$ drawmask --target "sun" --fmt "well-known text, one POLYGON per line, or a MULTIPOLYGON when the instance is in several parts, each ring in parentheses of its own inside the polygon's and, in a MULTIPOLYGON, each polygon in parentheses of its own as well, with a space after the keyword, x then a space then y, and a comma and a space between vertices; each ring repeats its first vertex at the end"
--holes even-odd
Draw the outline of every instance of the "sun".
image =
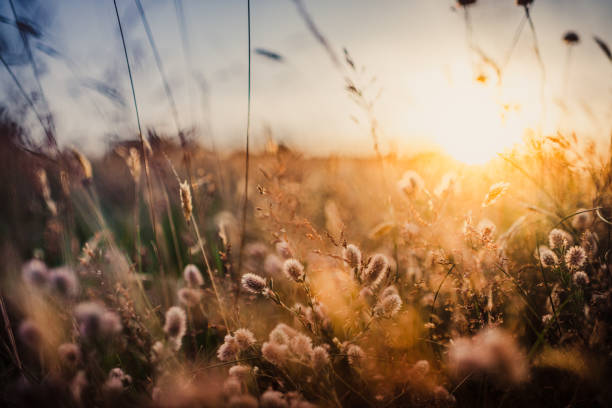
POLYGON ((475 82, 457 84, 444 90, 441 94, 436 119, 432 119, 431 129, 434 142, 454 158, 467 164, 483 164, 521 140, 525 130, 529 127, 529 123, 522 115, 518 105, 504 105, 498 101, 498 89, 494 86, 488 86, 475 82))

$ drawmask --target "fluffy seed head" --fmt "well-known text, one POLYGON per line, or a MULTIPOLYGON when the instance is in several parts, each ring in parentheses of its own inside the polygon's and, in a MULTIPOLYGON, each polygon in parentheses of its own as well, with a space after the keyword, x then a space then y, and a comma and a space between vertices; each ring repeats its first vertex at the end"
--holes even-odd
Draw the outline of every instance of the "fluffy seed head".
POLYGON ((377 312, 381 315, 385 317, 391 317, 398 313, 402 305, 402 301, 399 295, 395 294, 391 294, 382 298, 377 306, 377 312))
POLYGON ((365 285, 375 288, 380 282, 384 277, 389 266, 388 260, 383 254, 377 254, 372 257, 367 267, 362 274, 362 280, 365 285))
POLYGON ((286 408, 289 406, 282 393, 277 391, 270 389, 266 391, 261 395, 260 404, 260 408, 286 408))
POLYGON ((230 361, 235 360, 238 353, 240 349, 240 347, 237 342, 235 337, 230 335, 226 335, 223 344, 219 348, 217 352, 217 356, 219 360, 224 361, 230 361))
POLYGON ((235 331, 234 334, 235 339, 238 345, 241 350, 245 350, 253 346, 257 342, 253 334, 249 329, 242 328, 235 331))
POLYGON ((493 328, 482 329, 476 336, 469 338, 461 338, 454 341, 449 348, 448 362, 451 372, 461 378, 469 373, 489 376, 500 383, 511 384, 517 384, 526 380, 528 373, 528 365, 526 356, 519 348, 512 336, 501 329, 493 328))
POLYGON ((267 255, 264 261, 264 270, 267 276, 277 277, 281 273, 283 268, 283 264, 279 257, 272 253, 267 255))
POLYGON ((67 365, 71 366, 75 366, 79 361, 81 357, 81 353, 80 349, 76 344, 70 343, 63 343, 58 348, 58 354, 62 362, 67 365))
POLYGON ((87 339, 92 339, 98 337, 104 337, 121 332, 122 328, 121 320, 117 314, 108 310, 101 304, 94 302, 84 302, 77 305, 74 312, 81 336, 87 339))
POLYGON ((352 244, 348 244, 345 249, 344 247, 343 253, 343 257, 348 266, 354 269, 360 267, 362 257, 361 252, 358 247, 352 244))
POLYGON ((164 332, 171 338, 181 340, 185 334, 187 329, 186 324, 186 316, 185 311, 181 308, 176 306, 172 306, 166 311, 165 318, 164 332))
POLYGON ((384 298, 391 295, 397 295, 399 294, 397 289, 394 285, 390 285, 383 290, 380 295, 381 298, 384 298))
POLYGON ((318 346, 313 349, 313 358, 312 360, 314 369, 317 371, 321 370, 326 367, 329 363, 330 359, 329 360, 329 355, 326 349, 322 346, 318 346))
POLYGON ((582 236, 581 242, 581 246, 584 248, 587 255, 591 260, 597 255, 598 247, 598 237, 596 233, 587 229, 582 236))
POLYGON ((579 246, 572 246, 567 252, 565 256, 565 261, 567 266, 570 270, 574 270, 579 269, 583 266, 586 260, 586 254, 583 248, 579 246))
POLYGON ((358 346, 353 344, 348 346, 347 351, 347 355, 349 364, 353 366, 360 366, 363 361, 365 358, 365 352, 358 346))
POLYGON ((573 274, 572 278, 574 283, 578 286, 585 286, 589 284, 589 279, 587 274, 583 271, 578 271, 573 274))
POLYGON ((292 257, 292 252, 287 242, 283 240, 277 242, 275 246, 277 252, 282 258, 287 259, 292 257))
POLYGON ((26 345, 33 350, 38 349, 41 345, 43 339, 43 335, 38 326, 33 321, 29 320, 24 320, 19 326, 18 332, 20 340, 26 345))
POLYGON ((547 268, 552 268, 556 266, 557 265, 559 261, 557 255, 551 250, 548 247, 544 246, 540 246, 539 251, 539 255, 542 265, 543 266, 547 268))
POLYGON ((416 373, 420 376, 423 377, 428 373, 430 369, 430 365, 428 361, 426 360, 420 360, 415 363, 415 364, 413 368, 416 373))
POLYGON ((55 268, 50 271, 50 281, 51 287, 55 292, 61 296, 68 298, 73 297, 77 295, 79 286, 78 281, 75 274, 70 267, 60 267, 59 268, 55 268))
POLYGON ((237 378, 241 380, 245 380, 247 378, 251 371, 249 367, 245 365, 238 365, 240 364, 230 367, 229 371, 229 375, 237 378))
POLYGON ((183 305, 187 307, 193 307, 197 305, 200 301, 202 296, 202 292, 200 290, 191 288, 181 288, 178 292, 178 296, 179 302, 183 305))
POLYGON ((234 396, 242 394, 243 390, 242 389, 242 384, 239 378, 234 376, 231 376, 225 380, 223 384, 223 393, 228 396, 234 396))
POLYGON ((411 196, 424 188, 425 184, 423 180, 417 172, 411 170, 405 172, 400 180, 398 181, 397 186, 400 191, 408 197, 412 197, 411 196))
POLYGON ((561 229, 552 229, 549 234, 549 244, 551 249, 564 249, 568 247, 573 244, 573 239, 571 235, 567 232, 561 229))
POLYGON ((192 264, 188 264, 184 269, 183 275, 184 279, 188 286, 195 288, 200 287, 204 282, 202 275, 198 267, 192 264))
POLYGON ((313 354, 312 341, 309 336, 300 333, 290 340, 290 349, 295 355, 298 359, 307 362, 311 362, 313 354))
POLYGON ((281 345, 288 345, 291 338, 293 338, 297 333, 296 331, 285 324, 284 323, 280 323, 270 332, 269 337, 269 341, 281 345))
POLYGON ((27 284, 38 287, 42 287, 46 285, 48 281, 49 277, 49 273, 47 267, 44 262, 37 259, 32 259, 24 264, 22 267, 22 277, 27 284))
POLYGON ((278 366, 282 366, 286 363, 287 359, 288 350, 288 346, 271 342, 265 342, 262 347, 262 354, 265 359, 274 365, 278 366))
POLYGON ((302 264, 298 260, 294 259, 287 259, 283 265, 283 271, 288 278, 297 282, 303 280, 304 276, 304 268, 302 264))
POLYGON ((188 182, 184 181, 184 182, 180 183, 180 199, 184 217, 187 222, 189 222, 193 211, 191 191, 188 182))
POLYGON ((577 210, 577 215, 573 217, 572 222, 572 226, 576 229, 581 231, 586 229, 590 227, 594 220, 593 212, 582 208, 577 210))
POLYGON ((266 280, 262 277, 258 275, 251 273, 247 273, 242 275, 241 283, 243 288, 247 291, 254 294, 263 294, 266 287, 266 280))

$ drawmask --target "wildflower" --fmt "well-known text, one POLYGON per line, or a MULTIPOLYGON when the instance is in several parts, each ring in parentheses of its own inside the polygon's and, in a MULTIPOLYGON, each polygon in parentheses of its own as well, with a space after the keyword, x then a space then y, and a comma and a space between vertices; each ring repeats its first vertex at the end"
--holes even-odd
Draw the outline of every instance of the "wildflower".
POLYGON ((58 354, 61 361, 67 365, 72 366, 76 366, 81 358, 81 352, 79 348, 76 344, 70 343, 63 343, 58 348, 58 354))
POLYGON ((303 334, 299 333, 293 338, 292 338, 289 344, 291 350, 299 360, 308 362, 312 360, 313 352, 312 344, 312 340, 307 336, 303 334))
POLYGON ((104 385, 104 388, 108 391, 119 391, 130 385, 132 381, 132 379, 130 375, 125 374, 121 368, 114 368, 110 370, 107 380, 104 385))
POLYGON ((203 285, 204 280, 200 271, 198 267, 192 264, 188 264, 184 269, 183 274, 184 279, 187 283, 189 287, 197 288, 203 285))
POLYGON ((190 288, 181 288, 178 292, 178 298, 180 303, 187 307, 193 307, 197 305, 200 301, 203 293, 199 290, 190 288))
POLYGON ((249 292, 255 294, 264 294, 266 287, 266 280, 262 277, 258 275, 251 273, 247 273, 242 276, 241 284, 243 288, 249 292))
POLYGON ((394 285, 390 285, 383 290, 380 295, 381 298, 384 298, 391 295, 398 295, 398 291, 396 287, 394 285))
POLYGON ((265 359, 274 365, 278 366, 282 366, 286 363, 287 359, 288 347, 287 345, 270 342, 265 342, 262 346, 262 354, 265 359))
POLYGON ((234 334, 235 339, 238 345, 241 350, 245 350, 251 347, 256 343, 256 339, 251 331, 247 329, 242 328, 235 331, 234 334))
POLYGON ((568 247, 573 244, 573 239, 571 235, 567 232, 561 229, 552 229, 549 234, 549 244, 551 249, 564 249, 568 247))
POLYGON ((584 264, 586 260, 586 254, 583 248, 579 246, 572 246, 567 252, 565 256, 565 260, 567 267, 571 270, 575 270, 581 268, 584 264))
POLYGON ((297 282, 301 282, 304 278, 304 267, 300 262, 295 259, 287 259, 283 265, 283 271, 288 278, 297 282))
POLYGON ((359 268, 361 264, 362 257, 361 252, 358 247, 352 244, 348 244, 345 249, 344 247, 343 253, 343 257, 348 266, 354 269, 359 268))
POLYGON ((292 253, 290 249, 289 245, 286 241, 282 240, 278 242, 277 242, 275 246, 277 252, 282 258, 287 259, 292 257, 292 253))
POLYGON ((423 377, 427 375, 427 374, 430 370, 430 365, 428 361, 426 360, 419 360, 414 364, 413 369, 416 374, 421 377, 423 377))
POLYGON ((360 366, 363 361, 365 358, 365 354, 363 350, 358 346, 352 344, 348 346, 347 351, 347 356, 349 364, 353 366, 360 366))
POLYGON ((547 325, 548 324, 552 321, 553 317, 553 315, 551 314, 546 314, 542 316, 542 323, 547 325))
POLYGON ((495 328, 482 329, 476 336, 469 338, 461 338, 454 341, 449 348, 448 359, 449 368, 457 375, 462 377, 470 373, 490 376, 501 383, 519 384, 526 379, 528 372, 527 359, 512 337, 503 330, 495 328))
POLYGON ((48 281, 49 277, 48 270, 44 262, 37 259, 32 259, 24 264, 22 268, 22 277, 24 281, 33 286, 42 287, 46 285, 48 281))
POLYGON ((505 182, 499 182, 492 185, 486 195, 482 203, 482 208, 487 207, 493 204, 508 191, 509 183, 505 182))
POLYGON ((185 181, 180 184, 180 199, 184 217, 187 222, 189 222, 193 212, 192 201, 191 191, 188 183, 189 182, 185 181))
POLYGON ((172 306, 166 311, 165 315, 165 319, 164 332, 171 338, 176 339, 179 341, 182 339, 186 332, 186 315, 183 309, 176 306, 172 306))
POLYGON ((19 326, 18 332, 20 340, 32 350, 37 350, 41 345, 43 338, 42 333, 37 324, 30 320, 24 320, 19 326))
POLYGON ((578 271, 573 274, 572 278, 575 285, 580 286, 585 286, 589 284, 589 279, 587 274, 583 271, 578 271))
POLYGON ((383 279, 389 264, 386 257, 381 254, 377 254, 372 257, 367 267, 363 272, 361 278, 364 284, 375 288, 380 282, 383 279))
POLYGON ((224 361, 230 361, 235 360, 240 348, 239 344, 237 342, 235 337, 230 335, 226 335, 224 339, 224 343, 220 346, 217 352, 217 356, 219 360, 224 361))
POLYGON ((592 231, 588 230, 584 232, 581 241, 581 245, 584 249, 589 258, 592 259, 596 256, 598 249, 598 237, 596 233, 592 231))
POLYGON ((402 304, 402 300, 398 294, 391 294, 382 298, 376 308, 379 314, 385 317, 391 317, 398 313, 401 308, 402 304))
POLYGON ((592 211, 582 208, 576 211, 577 214, 573 217, 572 222, 572 226, 576 229, 581 231, 586 229, 586 228, 590 227, 594 219, 592 211))
POLYGON ((266 390, 261 396, 260 403, 260 408, 286 408, 289 406, 282 393, 278 391, 275 391, 271 389, 266 390))
POLYGON ((409 197, 421 190, 424 189, 425 184, 423 180, 417 172, 411 170, 404 173, 402 177, 397 184, 398 189, 405 195, 409 197))
POLYGON ((118 333, 122 330, 122 326, 119 316, 113 312, 109 311, 101 304, 93 302, 83 302, 76 306, 75 311, 75 315, 81 336, 88 339, 92 339, 101 336, 103 337, 118 333))
POLYGON ((313 356, 312 360, 315 371, 319 371, 328 365, 330 361, 328 352, 323 346, 318 346, 313 348, 313 356))
POLYGON ((73 297, 77 295, 78 291, 78 282, 76 276, 72 270, 68 267, 62 267, 58 268, 55 268, 50 271, 50 280, 51 286, 55 292, 64 297, 73 297))
POLYGON ((557 255, 551 250, 545 246, 540 246, 539 251, 539 257, 543 267, 549 268, 553 268, 557 265, 559 261, 557 255))
POLYGON ((267 255, 265 259, 263 268, 266 273, 266 275, 274 277, 278 276, 282 272, 283 264, 280 258, 276 255, 271 253, 267 255))
POLYGON ((250 369, 248 366, 244 365, 238 365, 240 364, 230 367, 229 371, 229 375, 237 378, 243 380, 247 378, 250 373, 250 369))
POLYGON ((269 341, 280 345, 288 345, 290 339, 298 333, 296 331, 283 323, 280 323, 270 332, 269 337, 269 341))

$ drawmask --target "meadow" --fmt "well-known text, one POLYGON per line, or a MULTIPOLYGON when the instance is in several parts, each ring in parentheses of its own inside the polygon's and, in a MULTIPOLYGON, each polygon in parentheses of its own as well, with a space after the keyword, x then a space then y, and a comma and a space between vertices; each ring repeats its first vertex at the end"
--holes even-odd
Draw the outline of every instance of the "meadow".
POLYGON ((467 165, 442 152, 424 152, 406 156, 379 150, 380 134, 370 101, 355 77, 355 63, 346 49, 341 63, 348 95, 357 102, 369 127, 372 147, 370 156, 312 156, 279 142, 272 133, 265 147, 223 153, 206 148, 194 138, 148 130, 111 144, 103 155, 91 156, 55 143, 50 130, 45 144, 33 143, 29 129, 6 108, 0 109, 0 313, 0 405, 8 407, 37 406, 78 407, 390 407, 604 407, 612 405, 612 282, 610 257, 612 216, 612 154, 608 136, 592 141, 574 134, 526 132, 521 143, 502 152, 483 165, 467 165))

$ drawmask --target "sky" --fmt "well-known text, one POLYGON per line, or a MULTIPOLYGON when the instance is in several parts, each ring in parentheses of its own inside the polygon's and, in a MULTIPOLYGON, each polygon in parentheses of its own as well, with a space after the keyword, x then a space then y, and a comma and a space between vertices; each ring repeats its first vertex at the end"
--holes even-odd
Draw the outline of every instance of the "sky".
MULTIPOLYGON (((464 10, 456 8, 452 0, 302 0, 316 25, 339 56, 346 47, 358 67, 360 81, 377 78, 368 88, 368 95, 379 95, 372 109, 379 125, 381 150, 408 154, 437 146, 455 155, 485 157, 521 139, 526 128, 546 132, 575 131, 582 137, 608 138, 611 130, 612 104, 612 65, 592 39, 593 34, 612 44, 612 0, 536 0, 531 10, 543 63, 542 71, 535 53, 532 33, 526 24, 508 62, 504 64, 517 29, 526 13, 511 0, 481 0, 467 9, 472 32, 467 28, 464 10), (502 85, 497 84, 495 71, 468 47, 470 42, 504 68, 502 85), (568 29, 577 32, 582 40, 570 51, 561 38, 568 29), (475 79, 487 77, 485 84, 475 79)), ((347 94, 343 76, 309 30, 291 0, 251 0, 251 49, 262 48, 283 56, 280 61, 252 53, 252 132, 254 149, 262 147, 268 136, 311 154, 367 154, 373 150, 366 116, 347 94)), ((56 124, 59 142, 91 152, 102 152, 111 140, 133 138, 137 129, 127 69, 112 0, 15 1, 18 14, 35 22, 43 34, 39 39, 32 38, 33 56, 41 72, 41 83, 56 124), (112 99, 99 91, 101 83, 116 93, 112 99)), ((223 151, 242 147, 246 128, 248 71, 247 18, 246 0, 181 0, 185 25, 178 24, 175 0, 141 0, 178 108, 180 128, 197 128, 195 139, 223 151), (185 30, 187 45, 181 41, 181 27, 185 30)), ((142 126, 170 134, 177 128, 134 0, 117 0, 132 68, 142 126)), ((5 39, 4 56, 19 56, 23 46, 13 25, 0 23, 0 35, 5 39)), ((5 105, 16 109, 24 103, 5 70, 0 75, 5 105)), ((14 58, 11 67, 29 93, 37 89, 30 66, 14 58)), ((27 122, 33 133, 41 133, 33 115, 28 113, 27 122)), ((11 8, 3 1, 0 15, 11 20, 11 8)), ((39 111, 45 111, 42 101, 36 100, 39 111)))

